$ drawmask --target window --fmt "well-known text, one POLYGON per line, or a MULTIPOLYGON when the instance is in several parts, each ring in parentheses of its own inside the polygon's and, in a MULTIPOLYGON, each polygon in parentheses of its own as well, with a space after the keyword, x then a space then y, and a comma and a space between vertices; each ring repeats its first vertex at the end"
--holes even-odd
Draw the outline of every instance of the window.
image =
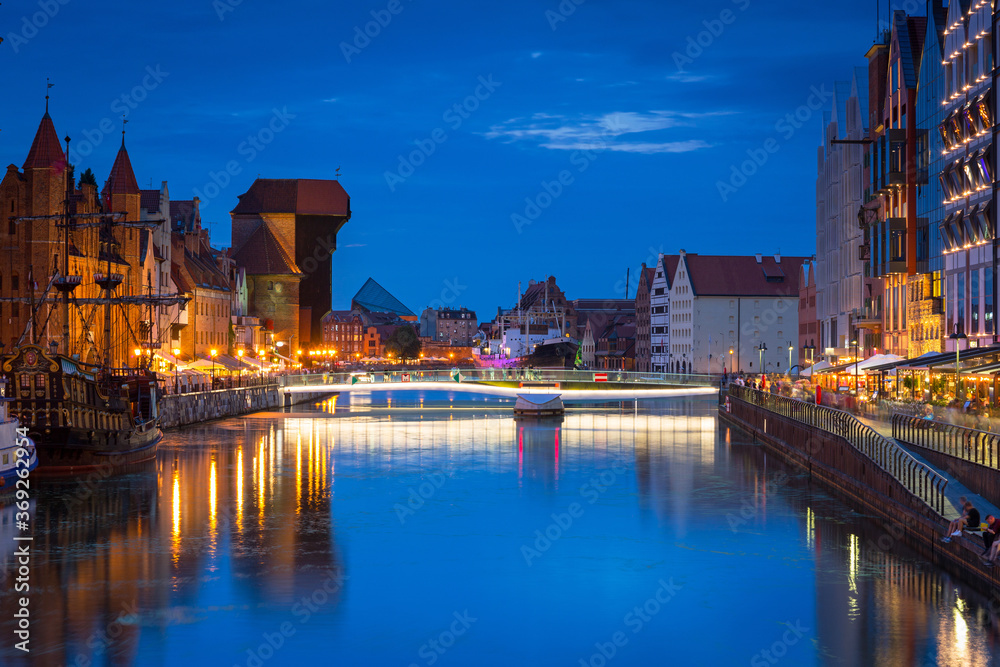
POLYGON ((11 287, 13 291, 19 290, 19 277, 16 273, 12 275, 11 280, 12 285, 11 287))

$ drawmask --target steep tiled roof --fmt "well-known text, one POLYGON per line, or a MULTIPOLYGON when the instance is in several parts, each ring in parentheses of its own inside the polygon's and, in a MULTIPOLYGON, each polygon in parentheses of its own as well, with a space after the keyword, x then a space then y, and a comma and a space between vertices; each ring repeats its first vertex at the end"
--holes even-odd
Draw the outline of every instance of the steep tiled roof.
POLYGON ((194 231, 195 226, 200 226, 200 211, 196 217, 195 205, 193 200, 170 200, 170 218, 172 230, 190 231, 194 231))
POLYGON ((755 256, 712 256, 687 253, 684 257, 694 294, 698 296, 759 296, 772 297, 798 295, 802 263, 810 260, 806 257, 780 257, 780 263, 772 256, 762 256, 759 264, 755 256))
POLYGON ((369 278, 352 300, 352 307, 358 307, 371 312, 386 312, 393 313, 403 316, 415 316, 413 312, 392 295, 373 279, 369 278))
POLYGON ((268 224, 261 224, 233 257, 237 266, 245 268, 247 275, 286 275, 301 274, 302 272, 275 237, 268 224))
POLYGON ((160 211, 160 190, 154 190, 142 189, 140 192, 140 208, 146 210, 148 214, 159 213, 160 211))
POLYGON ((656 267, 645 267, 639 277, 639 285, 649 291, 651 288, 653 280, 655 275, 656 267))
POLYGON ((186 248, 184 236, 180 234, 173 234, 171 238, 172 246, 172 258, 180 258, 181 262, 172 262, 172 274, 180 292, 190 291, 197 287, 207 288, 222 291, 231 291, 230 282, 228 276, 220 270, 213 257, 212 250, 203 239, 199 239, 197 252, 192 252, 186 248))
POLYGON ((60 145, 58 136, 55 130, 53 122, 47 110, 41 121, 22 169, 46 168, 65 164, 65 157, 60 145))
POLYGON ((140 194, 140 190, 137 183, 130 161, 127 151, 123 143, 117 155, 104 188, 101 193, 106 196, 120 194, 140 194))
POLYGON ((292 213, 302 215, 329 215, 346 216, 350 214, 350 198, 338 181, 332 180, 302 179, 261 179, 257 178, 246 193, 239 195, 239 202, 231 213, 236 214, 281 213, 292 213))

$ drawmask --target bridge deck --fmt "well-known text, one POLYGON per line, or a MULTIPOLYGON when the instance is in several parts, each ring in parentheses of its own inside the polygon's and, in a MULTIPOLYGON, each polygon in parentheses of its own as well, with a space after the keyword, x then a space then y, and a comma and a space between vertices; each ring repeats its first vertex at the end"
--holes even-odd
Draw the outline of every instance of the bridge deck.
POLYGON ((547 387, 509 387, 473 382, 455 382, 447 383, 436 381, 418 382, 385 382, 349 384, 344 383, 283 387, 280 391, 295 393, 301 392, 362 393, 393 391, 444 391, 516 398, 518 394, 532 393, 545 394, 559 393, 564 402, 579 402, 629 400, 717 395, 719 390, 714 387, 697 386, 652 388, 642 387, 627 389, 555 389, 547 387))

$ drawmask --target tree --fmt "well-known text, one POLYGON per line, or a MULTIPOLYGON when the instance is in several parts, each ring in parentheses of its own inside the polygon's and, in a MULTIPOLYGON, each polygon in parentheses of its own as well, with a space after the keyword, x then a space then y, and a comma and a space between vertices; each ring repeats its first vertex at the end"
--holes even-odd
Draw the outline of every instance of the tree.
POLYGON ((392 356, 400 358, 404 361, 418 357, 421 349, 421 343, 417 334, 413 327, 408 325, 404 325, 396 328, 386 341, 385 346, 385 351, 392 356))
POLYGON ((97 183, 96 178, 94 174, 90 168, 87 168, 83 173, 80 178, 80 185, 87 184, 94 185, 92 186, 97 187, 97 183))

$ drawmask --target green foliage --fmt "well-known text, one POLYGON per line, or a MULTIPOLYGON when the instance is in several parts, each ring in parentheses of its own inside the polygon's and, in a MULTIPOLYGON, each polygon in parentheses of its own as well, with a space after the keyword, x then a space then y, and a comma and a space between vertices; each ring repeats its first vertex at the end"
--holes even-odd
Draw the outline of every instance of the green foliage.
POLYGON ((97 183, 96 178, 94 174, 90 168, 87 168, 83 173, 80 178, 79 182, 81 186, 84 184, 90 184, 97 188, 97 183))
POLYGON ((418 357, 421 350, 421 343, 417 334, 413 327, 405 325, 396 328, 387 340, 385 344, 386 353, 391 355, 404 361, 418 357))

